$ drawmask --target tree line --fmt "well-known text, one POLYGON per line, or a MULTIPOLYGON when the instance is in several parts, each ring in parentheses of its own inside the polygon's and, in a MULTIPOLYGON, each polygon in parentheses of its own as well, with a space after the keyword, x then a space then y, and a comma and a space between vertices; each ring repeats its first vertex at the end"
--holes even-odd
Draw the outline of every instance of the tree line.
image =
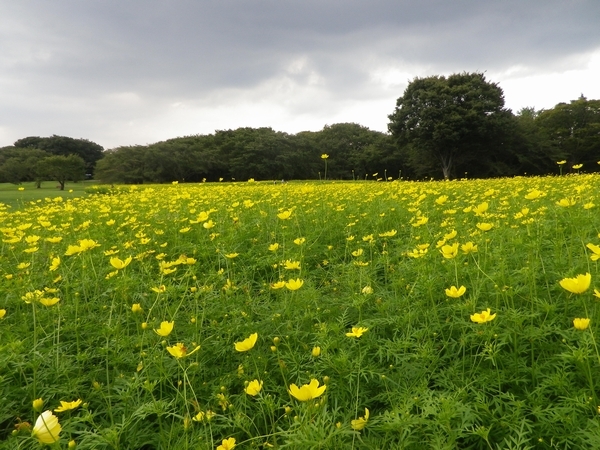
POLYGON ((390 115, 387 133, 375 131, 355 123, 340 123, 326 126, 318 132, 306 131, 290 134, 267 128, 242 128, 216 131, 211 134, 180 137, 147 145, 123 146, 104 151, 102 147, 90 141, 59 136, 24 138, 0 150, 0 181, 15 183, 53 178, 63 185, 66 179, 80 179, 86 174, 106 183, 148 183, 246 180, 335 179, 409 179, 474 178, 557 173, 560 160, 569 171, 574 165, 581 165, 583 171, 600 171, 600 100, 589 100, 583 96, 548 110, 522 109, 515 114, 505 107, 503 90, 497 84, 487 81, 482 73, 462 73, 453 75, 416 78, 409 84, 390 115))

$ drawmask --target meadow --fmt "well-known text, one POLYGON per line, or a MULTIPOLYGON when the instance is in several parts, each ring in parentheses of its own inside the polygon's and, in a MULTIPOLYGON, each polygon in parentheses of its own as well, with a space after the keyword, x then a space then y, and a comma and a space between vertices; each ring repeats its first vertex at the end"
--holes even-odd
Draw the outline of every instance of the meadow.
POLYGON ((88 195, 70 197, 67 192, 0 208, 2 243, 0 261, 0 449, 68 448, 87 449, 556 449, 600 448, 600 356, 595 338, 600 326, 600 175, 585 175, 435 182, 204 183, 90 188, 88 195))

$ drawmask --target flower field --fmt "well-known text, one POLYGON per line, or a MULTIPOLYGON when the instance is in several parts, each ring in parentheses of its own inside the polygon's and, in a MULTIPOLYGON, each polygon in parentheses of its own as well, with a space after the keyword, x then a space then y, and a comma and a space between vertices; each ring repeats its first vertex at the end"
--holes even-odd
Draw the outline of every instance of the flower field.
POLYGON ((567 449, 600 448, 600 355, 595 338, 600 329, 600 175, 431 182, 222 183, 103 187, 85 198, 48 198, 17 209, 1 209, 2 250, 0 257, 0 449, 59 448, 96 449, 424 449, 567 449))

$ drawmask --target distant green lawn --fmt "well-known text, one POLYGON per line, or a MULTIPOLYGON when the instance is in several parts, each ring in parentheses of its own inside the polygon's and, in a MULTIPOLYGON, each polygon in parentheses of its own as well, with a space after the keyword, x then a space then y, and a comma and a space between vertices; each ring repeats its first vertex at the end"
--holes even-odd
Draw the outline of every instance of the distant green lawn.
POLYGON ((0 183, 0 202, 10 206, 13 210, 21 207, 30 202, 44 199, 45 198, 53 198, 61 196, 65 199, 86 196, 85 188, 97 183, 96 181, 84 181, 75 183, 71 182, 66 183, 64 192, 59 190, 57 182, 49 181, 42 182, 41 188, 36 188, 34 182, 28 182, 17 185, 10 183, 0 183), (23 187, 23 191, 18 189, 23 187))

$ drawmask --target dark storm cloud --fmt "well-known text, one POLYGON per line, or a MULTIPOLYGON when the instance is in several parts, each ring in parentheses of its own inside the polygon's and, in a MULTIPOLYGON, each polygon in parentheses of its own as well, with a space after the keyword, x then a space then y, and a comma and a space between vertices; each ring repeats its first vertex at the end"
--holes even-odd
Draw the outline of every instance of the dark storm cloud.
MULTIPOLYGON (((386 0, 358 1, 311 0, 299 1, 272 0, 170 1, 143 0, 34 1, 22 0, 0 4, 0 109, 3 113, 0 128, 18 127, 5 117, 8 112, 15 123, 27 116, 63 123, 75 110, 87 115, 89 122, 104 123, 111 120, 141 120, 165 105, 184 100, 203 105, 215 101, 215 92, 224 89, 249 90, 275 79, 284 79, 298 86, 318 85, 331 101, 374 97, 385 95, 372 82, 374 72, 381 68, 421 67, 433 74, 473 70, 499 72, 518 65, 527 73, 577 68, 579 55, 600 48, 600 1, 532 0, 528 1, 436 0, 410 1, 386 0), (43 115, 52 110, 54 116, 43 115)), ((399 87, 406 86, 407 78, 396 80, 399 87)))

